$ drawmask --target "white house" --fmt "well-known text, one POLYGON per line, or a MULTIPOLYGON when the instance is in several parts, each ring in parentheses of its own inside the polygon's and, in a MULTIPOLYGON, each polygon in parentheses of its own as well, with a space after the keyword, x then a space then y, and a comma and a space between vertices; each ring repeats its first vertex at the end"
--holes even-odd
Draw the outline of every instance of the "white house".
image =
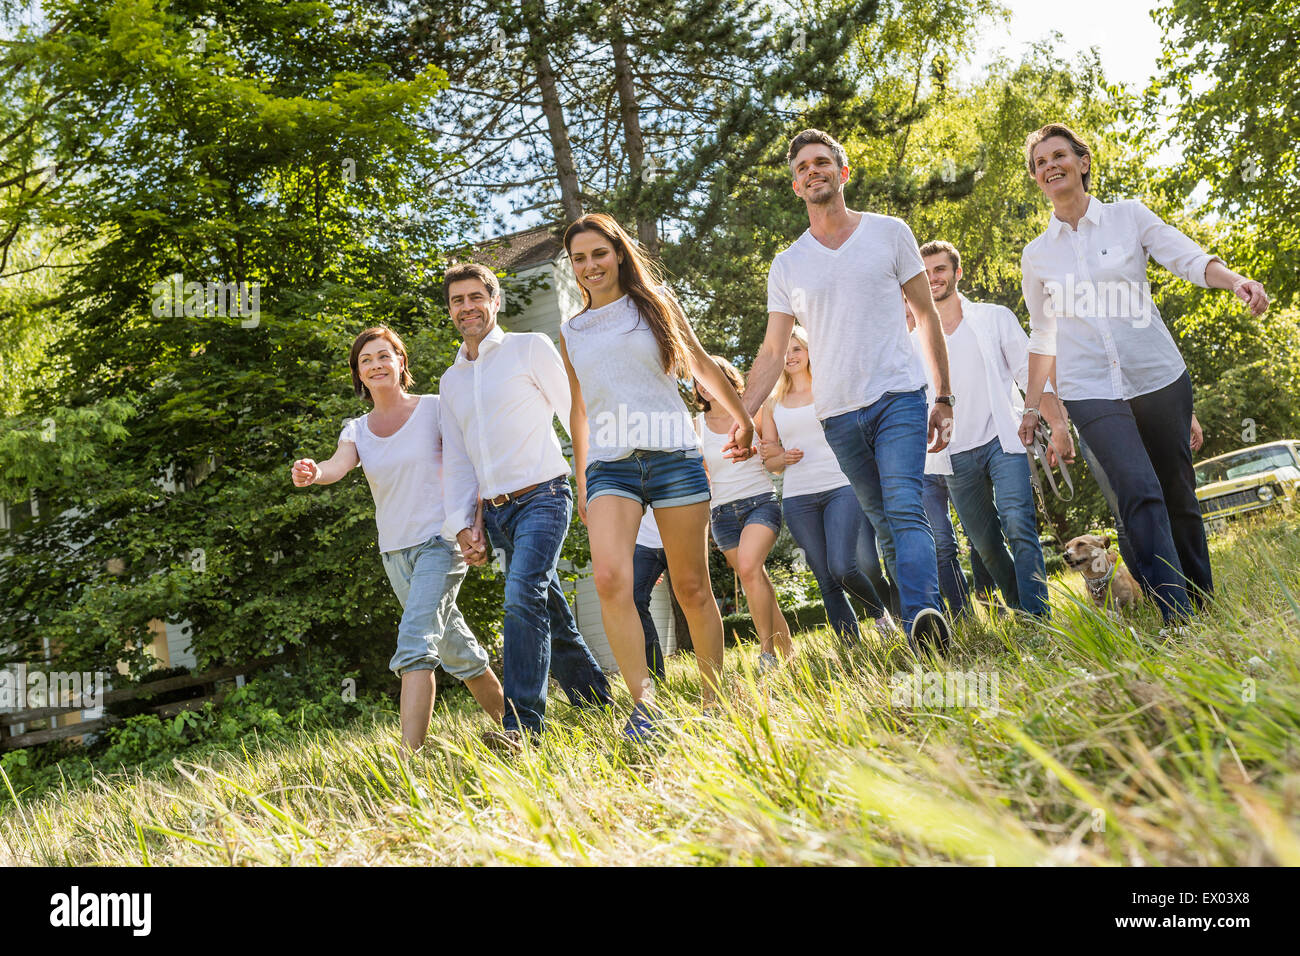
MULTIPOLYGON (((561 235, 553 226, 541 226, 486 241, 479 245, 473 258, 497 272, 506 272, 506 278, 502 282, 502 327, 511 332, 542 332, 558 344, 562 318, 576 314, 582 307, 582 296, 564 250, 561 235), (542 283, 527 297, 523 291, 536 279, 542 283), (521 306, 523 310, 506 318, 506 313, 521 306)), ((615 672, 617 668, 603 628, 598 598, 588 569, 570 590, 579 629, 604 671, 615 672)), ((665 655, 675 653, 677 637, 667 582, 662 579, 653 590, 651 610, 665 655)))

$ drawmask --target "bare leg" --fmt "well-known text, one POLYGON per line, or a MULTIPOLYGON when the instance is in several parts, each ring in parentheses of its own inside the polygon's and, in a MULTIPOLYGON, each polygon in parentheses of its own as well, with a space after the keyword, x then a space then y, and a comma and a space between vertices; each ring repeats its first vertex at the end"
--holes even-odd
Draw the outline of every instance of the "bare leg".
POLYGON ((713 595, 709 578, 707 534, 709 515, 709 502, 654 510, 664 546, 672 588, 686 618, 702 680, 702 702, 706 707, 712 704, 721 688, 724 639, 721 615, 713 595))
POLYGON ((653 699, 653 686, 646 661, 644 632, 634 598, 634 579, 632 567, 636 536, 643 512, 642 503, 616 495, 604 495, 588 503, 588 529, 595 586, 600 600, 602 620, 608 642, 635 704, 648 697, 653 699))
POLYGON ((470 691, 476 701, 489 716, 498 724, 502 722, 505 706, 502 686, 494 672, 489 668, 482 674, 465 682, 466 686, 470 691))
POLYGON ((435 672, 429 668, 405 672, 401 677, 400 720, 404 753, 411 755, 423 745, 430 723, 436 689, 435 672))
POLYGON ((776 644, 783 658, 789 658, 793 652, 788 626, 779 607, 772 582, 765 569, 765 561, 777 538, 777 533, 762 524, 751 524, 742 529, 740 545, 726 556, 740 578, 746 594, 762 652, 772 653, 776 644))

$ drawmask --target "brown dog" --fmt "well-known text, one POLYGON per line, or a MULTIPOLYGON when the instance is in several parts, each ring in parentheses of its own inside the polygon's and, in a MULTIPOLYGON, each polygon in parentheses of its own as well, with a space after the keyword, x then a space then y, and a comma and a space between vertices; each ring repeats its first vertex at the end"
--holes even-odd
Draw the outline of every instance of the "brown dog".
POLYGON ((1131 606, 1142 597, 1140 585, 1127 569, 1117 564, 1118 556, 1110 547, 1110 536, 1082 535, 1067 542, 1063 554, 1064 564, 1082 574, 1095 604, 1103 608, 1109 600, 1117 609, 1131 606))

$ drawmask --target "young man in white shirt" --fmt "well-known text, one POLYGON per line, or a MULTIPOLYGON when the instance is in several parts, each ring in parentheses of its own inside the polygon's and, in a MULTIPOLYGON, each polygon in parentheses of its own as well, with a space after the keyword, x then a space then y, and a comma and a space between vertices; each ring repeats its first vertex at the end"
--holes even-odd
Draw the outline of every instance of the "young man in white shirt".
POLYGON ((892 217, 848 210, 843 193, 850 172, 844 148, 825 132, 809 129, 795 137, 788 150, 794 193, 806 203, 810 228, 774 259, 768 276, 768 331, 750 373, 744 404, 753 415, 770 393, 780 373, 795 320, 808 330, 811 354, 818 356, 813 383, 814 406, 830 446, 876 532, 890 577, 898 586, 902 616, 910 644, 944 648, 949 638, 949 626, 941 611, 935 544, 922 504, 922 479, 928 434, 935 452, 945 447, 954 412, 944 341, 915 239, 905 223, 892 217), (926 373, 909 342, 901 289, 913 303, 926 358, 940 393, 927 421, 926 373))
POLYGON ((557 576, 557 562, 573 511, 568 467, 552 424, 555 415, 567 422, 571 395, 561 357, 550 339, 540 333, 506 333, 495 324, 501 304, 499 282, 489 268, 462 262, 444 274, 451 318, 464 340, 455 361, 440 379, 444 452, 445 538, 456 540, 469 564, 485 564, 487 547, 473 520, 481 498, 487 536, 506 556, 503 684, 506 706, 503 737, 489 742, 516 744, 522 733, 539 734, 543 730, 548 676, 551 671, 574 705, 612 703, 605 676, 581 637, 557 576))
MULTIPOLYGON (((1028 384, 1028 337, 1011 310, 996 304, 972 302, 957 290, 963 274, 960 253, 950 242, 931 241, 919 248, 947 343, 952 388, 962 396, 962 416, 955 422, 948 448, 927 458, 926 472, 944 475, 951 499, 966 533, 1010 606, 1044 619, 1049 611, 1044 559, 1039 539, 1029 460, 1018 433, 1023 413, 1020 390, 1028 384)), ((1055 414, 1055 396, 1046 392, 1041 399, 1055 414)))

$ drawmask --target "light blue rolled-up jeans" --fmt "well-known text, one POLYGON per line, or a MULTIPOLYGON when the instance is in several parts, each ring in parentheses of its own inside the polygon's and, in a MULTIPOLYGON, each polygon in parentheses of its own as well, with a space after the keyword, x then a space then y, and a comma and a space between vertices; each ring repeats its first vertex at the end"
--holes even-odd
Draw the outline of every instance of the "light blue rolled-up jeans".
POLYGON ((432 670, 440 665, 444 671, 462 681, 472 680, 488 671, 489 657, 470 630, 455 602, 458 591, 466 574, 467 566, 459 552, 436 535, 419 545, 382 553, 381 558, 393 589, 404 610, 399 627, 397 649, 388 666, 399 677, 414 670, 432 670))

